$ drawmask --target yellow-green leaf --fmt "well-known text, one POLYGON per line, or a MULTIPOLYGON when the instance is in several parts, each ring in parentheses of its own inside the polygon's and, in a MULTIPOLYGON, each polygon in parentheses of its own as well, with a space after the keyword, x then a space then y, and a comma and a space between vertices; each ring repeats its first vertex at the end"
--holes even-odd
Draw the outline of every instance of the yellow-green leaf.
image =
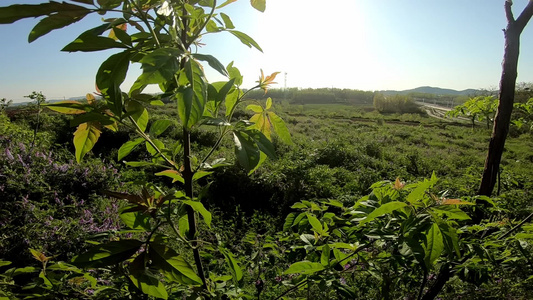
POLYGON ((292 145, 293 143, 291 138, 290 133, 284 121, 278 116, 274 113, 270 111, 267 113, 270 122, 274 130, 274 131, 283 142, 289 145, 292 145))
POLYGON ((247 110, 252 110, 252 111, 257 113, 261 113, 263 112, 263 108, 259 105, 253 104, 251 104, 246 107, 247 110))
POLYGON ((79 125, 74 135, 74 145, 76 150, 75 155, 77 162, 81 161, 85 154, 91 150, 99 138, 101 133, 100 128, 100 124, 96 122, 87 122, 79 125))
POLYGON ((251 3, 252 7, 253 7, 259 11, 264 12, 266 8, 266 0, 251 0, 251 3))
POLYGON ((68 100, 66 101, 62 101, 50 104, 45 104, 46 107, 54 111, 65 114, 82 114, 86 112, 86 111, 83 104, 77 101, 68 100))
POLYGON ((272 104, 272 99, 269 97, 266 102, 266 108, 267 110, 271 108, 272 104))
POLYGON ((169 177, 173 179, 173 183, 177 181, 184 184, 185 183, 183 178, 179 172, 175 170, 167 170, 154 174, 157 176, 165 176, 169 177))

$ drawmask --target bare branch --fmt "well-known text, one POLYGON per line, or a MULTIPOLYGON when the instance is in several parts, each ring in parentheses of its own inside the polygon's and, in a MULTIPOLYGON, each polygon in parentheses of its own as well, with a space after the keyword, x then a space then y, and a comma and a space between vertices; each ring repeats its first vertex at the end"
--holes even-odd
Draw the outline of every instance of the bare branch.
POLYGON ((523 30, 533 15, 533 1, 530 0, 518 18, 517 17, 516 24, 517 28, 521 31, 523 30))
POLYGON ((512 6, 513 4, 512 0, 506 0, 505 3, 505 12, 508 23, 509 24, 513 23, 515 20, 512 11, 512 6))

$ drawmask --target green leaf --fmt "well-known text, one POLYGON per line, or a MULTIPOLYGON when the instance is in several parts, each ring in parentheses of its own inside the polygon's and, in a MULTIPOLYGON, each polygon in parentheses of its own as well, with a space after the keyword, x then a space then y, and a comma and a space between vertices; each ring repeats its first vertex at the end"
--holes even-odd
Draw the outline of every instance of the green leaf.
POLYGON ((264 52, 263 51, 259 45, 249 36, 239 31, 233 30, 228 30, 228 32, 229 32, 239 39, 243 44, 251 48, 253 47, 262 52, 264 52))
POLYGON ((184 184, 185 182, 183 178, 179 172, 175 170, 164 170, 166 171, 159 172, 154 174, 154 175, 159 176, 165 176, 169 177, 173 179, 172 183, 176 182, 176 181, 181 183, 184 184))
POLYGON ((360 225, 362 225, 373 220, 378 217, 383 215, 388 214, 394 211, 402 208, 406 206, 407 206, 407 204, 402 202, 397 201, 393 201, 380 206, 374 210, 364 219, 360 222, 360 225))
MULTIPOLYGON (((226 69, 228 72, 230 79, 233 79, 236 86, 238 86, 242 85, 243 81, 243 77, 240 72, 239 69, 233 66, 233 62, 231 62, 226 68, 226 69)), ((226 104, 226 109, 228 109, 228 107, 226 104)))
POLYGON ((266 102, 265 109, 267 110, 271 108, 272 104, 272 98, 270 97, 268 97, 266 102))
POLYGON ((64 2, 61 3, 57 2, 51 1, 48 3, 43 3, 35 5, 33 4, 17 4, 5 7, 0 7, 0 24, 8 24, 25 18, 36 17, 53 14, 59 12, 67 12, 86 11, 88 10, 84 7, 64 2))
POLYGON ((216 22, 214 20, 210 19, 207 23, 205 27, 207 32, 213 33, 215 32, 219 32, 223 29, 218 27, 216 22))
POLYGON ((180 69, 178 58, 184 53, 182 51, 176 48, 161 48, 149 53, 143 57, 140 61, 142 64, 143 73, 138 78, 135 84, 143 85, 164 83, 174 79, 174 76, 180 69))
POLYGON ((164 131, 168 129, 168 127, 172 125, 173 123, 173 121, 169 120, 157 120, 151 125, 149 133, 151 137, 156 137, 163 133, 164 131))
POLYGON ((225 114, 226 117, 229 117, 229 115, 237 103, 238 99, 239 99, 240 93, 238 89, 234 89, 234 90, 228 93, 225 99, 225 105, 226 109, 225 114))
POLYGON ((246 110, 251 110, 256 113, 261 113, 263 112, 263 108, 259 105, 251 104, 246 107, 246 110))
POLYGON ((130 210, 137 207, 135 206, 128 206, 121 209, 119 214, 120 218, 128 227, 132 229, 137 230, 151 231, 150 220, 151 219, 150 215, 146 214, 141 211, 132 211, 130 210))
POLYGON ((90 108, 89 108, 84 104, 77 101, 68 100, 64 101, 49 103, 40 104, 54 111, 65 114, 82 114, 87 112, 90 108))
POLYGON ((144 162, 135 161, 131 162, 125 162, 125 163, 127 166, 136 167, 156 166, 157 164, 150 162, 144 162))
POLYGON ((442 215, 442 214, 446 215, 448 219, 463 220, 469 220, 471 219, 465 212, 458 208, 453 206, 445 205, 438 205, 440 206, 435 206, 431 208, 431 210, 442 215))
POLYGON ((78 163, 80 162, 87 152, 88 152, 93 148, 100 136, 101 132, 98 123, 91 122, 87 122, 79 125, 74 135, 75 156, 78 163))
POLYGON ((113 113, 117 116, 122 116, 123 106, 122 93, 119 86, 124 82, 129 68, 129 60, 132 54, 128 51, 123 51, 125 52, 118 53, 111 56, 103 62, 98 71, 96 77, 96 84, 98 88, 108 102, 111 103, 110 108, 113 113))
POLYGON ((72 260, 72 264, 81 267, 102 267, 117 264, 129 258, 139 250, 143 243, 143 242, 136 240, 121 240, 119 241, 114 241, 92 247, 88 252, 75 256, 72 260))
POLYGON ((255 129, 251 129, 253 130, 247 130, 246 133, 249 136, 254 140, 258 147, 260 151, 266 154, 269 158, 274 159, 277 157, 274 146, 270 140, 260 131, 255 129))
POLYGON ((203 218, 209 228, 211 228, 212 215, 211 214, 204 206, 201 202, 197 201, 188 200, 184 200, 183 203, 190 206, 195 211, 199 213, 203 218))
POLYGON ((100 124, 101 125, 107 126, 112 125, 116 123, 109 115, 96 112, 89 112, 82 114, 78 115, 72 119, 70 121, 70 125, 71 127, 75 127, 83 123, 89 122, 93 121, 100 124))
POLYGON ((260 151, 257 145, 253 139, 248 135, 240 131, 236 131, 232 134, 234 135, 235 149, 235 153, 238 161, 241 166, 248 171, 252 170, 259 164, 260 158, 260 151))
POLYGON ((0 259, 0 267, 2 267, 10 265, 12 263, 9 261, 5 261, 0 259))
POLYGON ((232 3, 238 1, 236 0, 226 0, 225 2, 216 7, 216 9, 219 9, 228 5, 232 3))
POLYGON ((152 144, 147 141, 146 141, 145 145, 147 150, 152 156, 157 157, 158 157, 159 154, 158 149, 161 150, 165 149, 165 146, 162 141, 161 141, 157 139, 152 139, 152 142, 154 146, 152 146, 152 144), (157 147, 157 149, 156 148, 154 147, 157 147))
POLYGON ((330 248, 328 244, 325 244, 322 249, 321 256, 321 264, 325 267, 329 266, 330 262, 330 248))
POLYGON ((182 88, 176 95, 178 102, 178 112, 184 128, 190 129, 194 125, 199 122, 203 115, 207 99, 207 83, 202 68, 196 61, 189 59, 186 64, 186 74, 189 84, 185 89, 182 88))
POLYGON ((264 12, 266 8, 266 0, 251 0, 251 5, 256 9, 261 12, 264 12))
POLYGON ((420 182, 416 184, 416 186, 410 193, 407 197, 406 200, 411 203, 416 203, 421 202, 426 194, 426 191, 433 186, 432 181, 423 181, 425 182, 420 182))
POLYGON ((9 276, 13 277, 30 273, 38 272, 42 269, 35 267, 24 267, 22 268, 12 268, 6 271, 5 273, 11 275, 9 276))
POLYGON ((298 273, 302 274, 309 275, 313 274, 322 270, 325 268, 321 263, 317 263, 308 261, 300 261, 302 262, 297 262, 291 265, 287 270, 282 273, 285 274, 293 274, 298 273))
MULTIPOLYGON (((215 99, 214 97, 215 105, 218 107, 226 98, 230 92, 234 87, 234 85, 235 79, 232 79, 227 82, 220 82, 214 83, 214 85, 216 84, 221 85, 220 89, 217 85, 217 93, 215 99)), ((234 91, 236 91, 235 88, 234 91)))
POLYGON ((118 42, 111 38, 107 37, 99 36, 95 34, 90 31, 87 31, 79 36, 72 42, 66 45, 61 51, 70 52, 75 52, 79 51, 84 52, 91 52, 104 50, 116 48, 129 48, 128 46, 122 43, 118 42))
POLYGON ((290 133, 284 121, 278 116, 274 113, 270 111, 267 114, 270 121, 274 130, 274 131, 283 142, 289 145, 292 145, 293 143, 291 138, 290 133))
POLYGON ((209 171, 205 171, 201 170, 196 172, 195 172, 193 176, 192 181, 195 182, 200 179, 209 175, 213 173, 214 172, 209 171))
POLYGON ((79 21, 92 11, 81 7, 77 10, 66 11, 62 11, 56 14, 51 15, 43 19, 34 27, 30 33, 28 39, 29 44, 34 41, 40 37, 45 35, 53 30, 62 28, 72 24, 79 21))
POLYGON ((322 224, 313 214, 307 213, 306 213, 308 220, 310 224, 315 232, 321 235, 325 235, 328 233, 324 232, 322 224))
POLYGON ((117 160, 121 160, 133 151, 137 146, 143 142, 144 142, 144 138, 136 138, 138 139, 128 141, 121 146, 118 151, 118 156, 117 160))
POLYGON ((433 266, 434 262, 439 258, 442 253, 444 249, 444 245, 443 238, 442 234, 437 224, 435 222, 426 234, 425 256, 425 260, 426 266, 429 269, 433 266))
POLYGON ((228 29, 234 29, 235 27, 229 16, 223 13, 220 13, 220 17, 221 16, 224 23, 225 28, 228 29))
POLYGON ((221 253, 223 254, 230 269, 232 274, 233 280, 234 278, 235 283, 237 283, 242 280, 243 276, 242 271, 237 262, 233 256, 233 255, 229 250, 222 248, 220 248, 221 253))
POLYGON ((131 114, 131 116, 135 121, 139 127, 141 131, 145 131, 148 124, 149 118, 148 112, 140 102, 130 100, 129 102, 128 100, 126 107, 126 111, 131 114))
POLYGON ((296 217, 296 213, 292 212, 288 214, 285 220, 283 227, 283 232, 289 232, 291 229, 294 223, 294 221, 296 217))
POLYGON ((181 256, 172 249, 164 245, 153 243, 150 246, 150 255, 155 266, 160 268, 167 277, 169 277, 173 280, 183 284, 198 286, 202 284, 202 280, 195 272, 192 266, 181 256))
POLYGON ((145 254, 144 252, 136 258, 129 266, 129 278, 134 285, 145 294, 157 298, 164 299, 168 299, 168 294, 163 283, 153 274, 144 266, 145 258, 145 254))
POLYGON ((92 5, 94 4, 94 0, 73 0, 71 1, 85 4, 92 5))
POLYGON ((196 59, 207 62, 213 69, 217 71, 224 76, 229 76, 228 72, 227 71, 217 58, 211 55, 199 54, 193 54, 192 56, 196 59))
POLYGON ((444 221, 438 218, 436 222, 443 236, 443 240, 447 253, 452 257, 456 254, 456 257, 461 258, 461 256, 459 244, 459 240, 456 229, 452 227, 444 221))

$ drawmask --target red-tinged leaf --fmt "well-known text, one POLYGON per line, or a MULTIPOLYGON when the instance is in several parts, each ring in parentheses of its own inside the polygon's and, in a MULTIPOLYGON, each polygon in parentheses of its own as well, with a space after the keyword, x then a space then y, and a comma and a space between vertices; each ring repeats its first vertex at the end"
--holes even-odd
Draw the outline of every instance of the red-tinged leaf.
POLYGON ((100 124, 95 122, 88 122, 79 125, 74 135, 74 145, 76 150, 75 154, 77 162, 80 162, 85 155, 87 153, 93 148, 99 138, 101 133, 100 128, 100 124))
POLYGON ((400 190, 405 186, 405 183, 402 183, 398 177, 395 182, 393 187, 395 188, 393 189, 400 190))
POLYGON ((114 27, 111 29, 109 34, 108 37, 113 39, 115 40, 119 40, 119 39, 116 34, 118 30, 122 31, 123 32, 127 31, 127 23, 123 23, 123 24, 118 25, 114 27))
POLYGON ((475 203, 473 203, 461 200, 462 199, 443 199, 441 203, 443 205, 475 205, 475 203))
POLYGON ((87 93, 86 95, 86 99, 89 105, 96 105, 96 100, 93 94, 87 93))
POLYGON ((39 261, 43 263, 46 262, 50 259, 50 257, 46 257, 43 253, 36 250, 29 248, 31 249, 29 249, 33 257, 39 261))

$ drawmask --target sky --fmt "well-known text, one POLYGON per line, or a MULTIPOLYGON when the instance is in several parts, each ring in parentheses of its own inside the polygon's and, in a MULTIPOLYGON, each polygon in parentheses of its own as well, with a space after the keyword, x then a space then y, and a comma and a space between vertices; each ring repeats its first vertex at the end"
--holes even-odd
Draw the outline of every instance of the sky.
MULTIPOLYGON (((197 49, 199 53, 214 55, 225 65, 233 61, 244 76, 244 87, 252 87, 263 69, 266 74, 281 72, 276 79, 278 88, 286 87, 311 88, 346 88, 364 90, 403 90, 423 86, 431 86, 461 90, 471 88, 496 88, 500 81, 504 39, 502 29, 507 26, 503 6, 505 0, 425 0, 268 0, 265 13, 254 10, 248 0, 239 0, 222 10, 231 17, 237 29, 253 37, 264 51, 250 49, 229 33, 207 34, 201 41, 207 46, 197 49)), ((95 75, 101 63, 115 51, 66 53, 59 51, 85 30, 101 24, 101 16, 94 15, 66 28, 54 31, 30 44, 26 38, 38 19, 28 19, 0 26, 0 97, 20 101, 28 101, 24 96, 40 90, 49 99, 60 99, 84 95, 94 91, 95 75)), ((533 20, 522 33, 518 82, 533 82, 533 20)), ((126 91, 140 73, 140 64, 134 64, 123 87, 126 91)), ((206 66, 206 75, 210 82, 225 80, 222 76, 206 66)), ((513 7, 515 18, 519 15, 528 0, 515 0, 513 7)), ((0 0, 0 5, 5 6, 17 3, 36 4, 42 1, 0 0)), ((153 86, 147 91, 158 92, 153 86)))

